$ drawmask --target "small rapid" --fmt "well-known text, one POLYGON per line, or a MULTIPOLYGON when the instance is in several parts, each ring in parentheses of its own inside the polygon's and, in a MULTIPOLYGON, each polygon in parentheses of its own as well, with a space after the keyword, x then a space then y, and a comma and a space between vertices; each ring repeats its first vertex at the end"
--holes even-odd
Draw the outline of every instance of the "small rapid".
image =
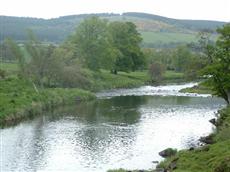
POLYGON ((175 85, 177 84, 158 86, 143 86, 138 88, 126 89, 116 89, 104 91, 97 93, 96 96, 101 99, 106 98, 108 98, 120 96, 176 96, 195 97, 208 97, 212 96, 209 94, 205 94, 189 93, 184 93, 180 92, 180 90, 186 88, 190 88, 198 85, 198 83, 185 83, 187 84, 175 85))

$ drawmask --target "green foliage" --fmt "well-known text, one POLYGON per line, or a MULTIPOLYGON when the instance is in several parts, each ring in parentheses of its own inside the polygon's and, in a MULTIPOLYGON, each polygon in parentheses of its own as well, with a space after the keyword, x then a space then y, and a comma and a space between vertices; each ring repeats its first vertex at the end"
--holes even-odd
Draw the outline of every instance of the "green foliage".
POLYGON ((77 50, 77 53, 82 60, 86 65, 86 66, 92 70, 98 70, 102 67, 106 67, 108 64, 110 67, 113 62, 113 56, 109 54, 112 51, 110 45, 107 28, 107 22, 104 20, 102 20, 97 17, 93 17, 86 19, 81 23, 80 24, 77 29, 75 35, 72 36, 72 41, 75 45, 77 50), (106 63, 107 65, 103 64, 106 63))
POLYGON ((173 53, 174 53, 173 49, 167 49, 157 50, 149 48, 146 48, 142 51, 144 51, 144 54, 146 58, 147 64, 155 63, 159 63, 164 64, 167 70, 175 70, 174 60, 173 53))
POLYGON ((175 51, 173 55, 174 56, 175 70, 179 72, 183 72, 186 71, 187 68, 189 64, 190 60, 190 59, 192 55, 188 48, 184 46, 179 46, 181 47, 178 47, 175 51))
POLYGON ((136 28, 136 27, 133 23, 129 22, 111 22, 109 26, 109 31, 111 35, 113 48, 114 47, 117 51, 117 58, 115 64, 115 70, 126 71, 130 71, 130 70, 134 71, 141 68, 143 69, 145 65, 145 61, 144 56, 139 46, 142 40, 142 39, 136 28))
POLYGON ((97 17, 90 17, 92 18, 85 19, 78 27, 75 34, 70 37, 70 42, 74 45, 75 49, 75 53, 84 65, 90 69, 95 71, 101 69, 115 70, 114 71, 115 74, 118 70, 123 71, 133 71, 144 67, 144 57, 139 45, 142 40, 139 33, 137 32, 136 27, 133 23, 129 22, 111 22, 110 24, 105 20, 100 19, 97 17))
POLYGON ((61 87, 72 88, 78 88, 89 89, 91 85, 91 83, 89 79, 87 78, 89 77, 86 72, 85 74, 84 72, 79 65, 75 64, 76 65, 72 64, 74 65, 69 65, 63 66, 63 67, 59 72, 55 73, 58 74, 58 79, 56 81, 61 87))
POLYGON ((184 71, 186 79, 192 81, 198 79, 200 76, 200 70, 202 70, 207 64, 207 63, 206 59, 202 58, 199 54, 192 54, 190 58, 188 59, 187 64, 185 64, 186 69, 185 67, 184 71))
POLYGON ((25 76, 26 72, 26 64, 25 60, 24 55, 21 51, 20 47, 11 39, 7 39, 6 38, 5 43, 9 48, 10 53, 14 56, 15 59, 17 59, 19 67, 20 73, 19 71, 19 75, 24 76, 25 76))
POLYGON ((205 52, 210 64, 203 70, 203 74, 209 76, 208 81, 210 86, 212 86, 213 91, 215 95, 219 96, 225 99, 225 100, 229 105, 230 101, 230 24, 226 24, 223 28, 218 29, 220 36, 215 45, 213 46, 209 44, 205 46, 206 50, 205 52))
POLYGON ((200 76, 199 75, 198 71, 204 67, 206 63, 206 60, 202 58, 201 57, 198 53, 193 52, 186 46, 181 46, 174 49, 164 49, 160 50, 150 49, 144 49, 144 53, 146 58, 147 64, 155 63, 159 63, 164 65, 165 66, 167 70, 173 70, 185 74, 185 78, 188 80, 192 80, 196 79, 200 76))

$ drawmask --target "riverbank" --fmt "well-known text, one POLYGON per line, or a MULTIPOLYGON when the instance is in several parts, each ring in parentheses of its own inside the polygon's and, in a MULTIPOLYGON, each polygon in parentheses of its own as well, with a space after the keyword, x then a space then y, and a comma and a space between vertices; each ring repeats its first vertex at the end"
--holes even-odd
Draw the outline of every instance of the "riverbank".
POLYGON ((160 163, 159 167, 164 168, 168 168, 172 162, 175 163, 175 172, 229 172, 230 170, 230 106, 229 106, 219 111, 219 116, 217 121, 213 123, 216 125, 216 129, 214 133, 207 137, 212 140, 213 144, 207 144, 199 148, 187 150, 182 150, 178 152, 175 156, 171 157, 160 163))
MULTIPOLYGON (((48 88, 40 89, 35 87, 31 82, 17 78, 17 74, 18 70, 17 64, 10 64, 2 63, 0 68, 3 68, 6 73, 6 79, 0 79, 0 124, 1 126, 17 122, 25 118, 33 116, 42 113, 42 111, 51 109, 57 106, 72 104, 76 102, 76 100, 87 101, 96 98, 95 92, 105 89, 124 88, 129 88, 138 87, 149 83, 149 77, 146 71, 140 71, 127 73, 123 72, 120 72, 116 75, 110 73, 109 71, 103 70, 96 72, 91 71, 85 68, 83 72, 87 73, 88 79, 90 83, 89 87, 84 89, 72 88, 48 88)), ((184 78, 183 73, 178 73, 171 71, 167 71, 163 77, 163 82, 173 82, 177 80, 183 80, 184 78)))
POLYGON ((193 87, 189 88, 187 88, 180 90, 180 92, 185 93, 190 93, 205 94, 213 94, 213 92, 209 86, 208 88, 207 84, 206 86, 204 82, 200 82, 199 84, 193 87))
MULTIPOLYGON (((216 130, 211 135, 206 138, 212 139, 212 144, 206 144, 198 148, 191 148, 188 150, 182 150, 177 152, 174 156, 167 158, 156 167, 160 170, 152 170, 148 171, 142 170, 135 170, 131 172, 135 172, 141 171, 148 172, 164 171, 187 172, 230 172, 230 106, 218 111, 218 119, 213 122, 216 126, 216 130)), ((110 170, 107 172, 126 172, 131 170, 117 169, 119 170, 110 170)))
POLYGON ((11 77, 13 78, 8 78, 0 81, 0 125, 2 126, 16 123, 23 119, 28 118, 41 113, 45 110, 49 110, 57 106, 65 105, 68 104, 72 104, 81 101, 91 100, 96 98, 94 94, 88 91, 76 88, 72 89, 57 88, 47 89, 38 89, 34 87, 32 83, 28 81, 11 77))

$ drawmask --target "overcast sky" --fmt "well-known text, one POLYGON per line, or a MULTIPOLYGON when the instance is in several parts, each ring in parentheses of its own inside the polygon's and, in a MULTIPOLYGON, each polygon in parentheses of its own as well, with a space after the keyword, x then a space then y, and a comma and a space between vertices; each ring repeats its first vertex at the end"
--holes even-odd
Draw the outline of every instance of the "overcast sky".
POLYGON ((0 0, 0 15, 15 16, 33 17, 44 18, 53 18, 61 16, 68 15, 88 13, 94 13, 111 12, 115 13, 132 12, 142 12, 165 16, 167 17, 181 19, 200 19, 209 20, 230 21, 230 0, 0 0))

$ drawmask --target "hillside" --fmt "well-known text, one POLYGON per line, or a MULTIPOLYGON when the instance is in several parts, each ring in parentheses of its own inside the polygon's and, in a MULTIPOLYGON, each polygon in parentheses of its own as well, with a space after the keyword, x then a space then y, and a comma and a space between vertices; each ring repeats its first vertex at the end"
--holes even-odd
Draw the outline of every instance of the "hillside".
POLYGON ((0 37, 0 41, 7 37, 11 37, 18 41, 22 41, 26 40, 26 30, 30 29, 33 30, 41 41, 52 42, 58 43, 62 41, 69 35, 73 32, 79 23, 84 19, 90 16, 95 15, 109 20, 110 21, 131 21, 135 23, 143 36, 143 45, 150 47, 153 47, 165 45, 173 43, 176 44, 184 43, 188 43, 196 40, 196 36, 199 31, 204 30, 208 30, 212 32, 218 27, 222 26, 225 22, 213 21, 189 20, 181 20, 173 19, 155 15, 142 13, 133 13, 115 14, 104 13, 98 14, 87 14, 66 16, 50 19, 29 18, 23 17, 18 17, 0 16, 0 25, 1 23, 0 31, 1 35, 0 37))

